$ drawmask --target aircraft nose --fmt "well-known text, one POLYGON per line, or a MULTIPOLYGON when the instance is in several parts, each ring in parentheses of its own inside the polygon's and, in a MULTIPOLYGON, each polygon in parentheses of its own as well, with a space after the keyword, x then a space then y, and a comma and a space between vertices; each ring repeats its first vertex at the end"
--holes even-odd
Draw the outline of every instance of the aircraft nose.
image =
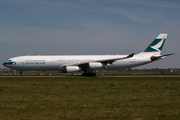
POLYGON ((14 62, 4 62, 3 65, 4 66, 14 65, 16 63, 14 62))
POLYGON ((6 66, 6 62, 5 63, 4 61, 3 66, 6 66))

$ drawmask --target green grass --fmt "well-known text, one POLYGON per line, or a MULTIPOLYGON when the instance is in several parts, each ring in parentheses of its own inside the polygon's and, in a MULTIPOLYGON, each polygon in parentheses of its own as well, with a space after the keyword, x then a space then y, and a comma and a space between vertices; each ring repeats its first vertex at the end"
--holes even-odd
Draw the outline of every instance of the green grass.
POLYGON ((180 119, 180 78, 167 78, 169 77, 155 78, 142 77, 136 78, 117 78, 79 77, 49 78, 41 77, 43 78, 31 78, 21 77, 19 78, 0 78, 0 119, 3 120, 26 119, 30 120, 35 119, 40 120, 51 119, 55 120, 56 119, 60 120, 65 119, 73 120, 90 119, 88 120, 97 119, 104 119, 108 120, 119 119, 148 120, 156 119, 159 120, 168 120, 173 119, 175 120, 180 119))

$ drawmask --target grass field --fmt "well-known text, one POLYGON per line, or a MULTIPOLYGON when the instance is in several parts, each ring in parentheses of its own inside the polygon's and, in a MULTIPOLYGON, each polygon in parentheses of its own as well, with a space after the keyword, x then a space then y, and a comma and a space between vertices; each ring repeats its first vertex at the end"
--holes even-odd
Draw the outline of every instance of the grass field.
POLYGON ((150 78, 146 77, 116 78, 110 78, 86 77, 77 77, 47 78, 43 77, 37 78, 19 77, 21 78, 0 78, 0 120, 17 120, 25 119, 32 120, 30 119, 42 120, 49 119, 54 120, 58 119, 59 120, 65 119, 74 120, 88 119, 91 120, 93 119, 110 120, 116 119, 149 120, 155 119, 160 120, 175 120, 180 119, 180 78, 170 78, 166 77, 158 78, 154 77, 150 78))

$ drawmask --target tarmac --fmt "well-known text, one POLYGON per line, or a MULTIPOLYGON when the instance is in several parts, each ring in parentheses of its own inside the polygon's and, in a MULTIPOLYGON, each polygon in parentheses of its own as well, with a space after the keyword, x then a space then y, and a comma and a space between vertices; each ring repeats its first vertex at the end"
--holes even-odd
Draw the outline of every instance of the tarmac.
MULTIPOLYGON (((60 77, 58 78, 65 77, 94 77, 92 76, 83 76, 78 75, 74 76, 0 76, 0 78, 14 78, 12 77, 17 78, 19 78, 24 77, 22 78, 26 77, 24 78, 29 77, 38 77, 36 78, 41 77, 50 77, 48 78, 54 77, 58 77, 56 78, 60 77)), ((166 75, 159 75, 155 76, 94 76, 97 77, 180 77, 180 76, 166 75)))

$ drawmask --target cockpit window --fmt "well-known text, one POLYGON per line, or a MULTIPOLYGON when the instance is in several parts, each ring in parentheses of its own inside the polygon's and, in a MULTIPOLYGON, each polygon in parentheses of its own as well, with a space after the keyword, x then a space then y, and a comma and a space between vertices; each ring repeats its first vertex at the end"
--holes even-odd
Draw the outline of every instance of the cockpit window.
POLYGON ((7 62, 12 62, 12 60, 7 60, 7 62))

